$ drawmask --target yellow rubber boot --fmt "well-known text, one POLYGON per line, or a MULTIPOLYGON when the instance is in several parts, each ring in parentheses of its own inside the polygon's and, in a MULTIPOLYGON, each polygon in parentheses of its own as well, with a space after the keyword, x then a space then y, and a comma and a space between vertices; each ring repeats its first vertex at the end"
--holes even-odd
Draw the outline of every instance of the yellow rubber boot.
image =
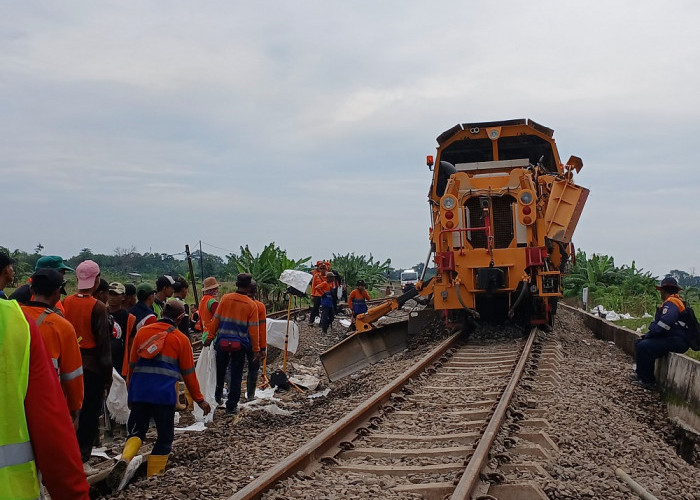
POLYGON ((129 463, 137 453, 140 448, 142 441, 139 437, 133 436, 128 439, 125 443, 121 459, 129 463))
POLYGON ((129 463, 134 457, 138 451, 143 441, 139 437, 133 436, 128 439, 125 443, 121 458, 115 465, 110 472, 107 479, 107 484, 112 491, 117 488, 123 477, 129 463))
POLYGON ((148 458, 147 467, 147 477, 150 477, 154 475, 160 475, 164 473, 168 460, 168 455, 155 455, 151 454, 148 458))

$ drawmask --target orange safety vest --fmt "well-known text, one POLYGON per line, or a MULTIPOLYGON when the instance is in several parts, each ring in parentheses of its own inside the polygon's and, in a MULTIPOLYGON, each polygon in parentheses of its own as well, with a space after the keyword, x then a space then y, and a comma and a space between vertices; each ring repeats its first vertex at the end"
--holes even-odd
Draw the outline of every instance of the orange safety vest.
POLYGON ((65 315, 66 319, 74 326, 78 340, 81 349, 88 349, 95 348, 96 344, 92 329, 91 318, 93 309, 97 301, 93 296, 81 294, 75 294, 64 298, 65 315))
POLYGON ((202 332, 208 332, 209 330, 210 323, 213 317, 213 313, 211 312, 209 307, 209 303, 211 299, 217 300, 214 295, 207 295, 205 294, 200 302, 198 311, 202 328, 202 332))

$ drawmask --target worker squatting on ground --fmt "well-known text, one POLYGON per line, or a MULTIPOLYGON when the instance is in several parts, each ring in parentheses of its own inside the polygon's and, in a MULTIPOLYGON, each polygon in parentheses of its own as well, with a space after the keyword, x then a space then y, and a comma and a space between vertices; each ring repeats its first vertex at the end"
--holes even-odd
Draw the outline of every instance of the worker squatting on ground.
POLYGON ((663 302, 656 312, 654 320, 650 323, 649 330, 635 345, 636 372, 633 382, 647 389, 653 389, 655 385, 654 366, 656 359, 664 356, 670 352, 683 353, 689 348, 685 324, 682 320, 682 314, 685 310, 685 306, 678 293, 681 289, 674 277, 665 277, 657 288, 660 292, 663 302))
POLYGON ((198 381, 196 377, 192 349, 189 338, 175 327, 186 314, 183 305, 178 301, 170 299, 163 308, 163 317, 155 323, 142 327, 137 333, 131 346, 128 383, 128 400, 131 411, 127 425, 128 438, 124 446, 121 458, 110 473, 109 484, 113 487, 119 484, 129 462, 136 454, 146 436, 151 419, 156 423, 157 438, 148 460, 147 473, 148 477, 164 472, 174 437, 174 417, 177 398, 175 384, 181 376, 194 400, 206 415, 212 410, 201 393, 198 381))
POLYGON ((240 398, 242 378, 247 349, 252 348, 254 361, 260 361, 261 357, 259 339, 258 308, 247 294, 253 277, 248 273, 237 275, 237 292, 225 294, 220 301, 213 318, 204 345, 207 346, 214 342, 216 352, 217 380, 215 395, 217 403, 222 402, 224 378, 229 364, 231 364, 231 380, 226 407, 227 414, 234 414, 238 412, 237 406, 240 398))
POLYGON ((54 367, 59 377, 72 419, 77 425, 77 417, 83 403, 83 371, 81 354, 75 330, 71 323, 61 316, 51 305, 58 301, 65 282, 63 276, 55 270, 46 268, 38 271, 32 275, 31 290, 33 297, 31 301, 21 307, 26 316, 31 317, 37 324, 54 367))
POLYGON ((77 435, 85 470, 89 473, 94 470, 88 464, 99 427, 99 417, 102 412, 105 392, 109 390, 112 380, 111 337, 106 306, 91 295, 100 283, 100 268, 93 260, 86 260, 77 266, 76 271, 79 292, 64 299, 65 316, 75 329, 81 351, 83 371, 84 393, 83 405, 79 417, 77 435))
POLYGON ((262 302, 256 299, 257 291, 257 282, 252 280, 247 293, 256 305, 258 309, 259 343, 260 347, 260 355, 257 361, 251 346, 246 350, 246 354, 248 370, 246 385, 247 392, 246 396, 248 401, 255 399, 255 394, 261 361, 266 358, 266 307, 262 302))
POLYGON ((41 472, 41 479, 53 500, 89 500, 89 487, 84 474, 74 428, 59 381, 34 320, 25 316, 16 301, 0 300, 0 397, 0 499, 36 499, 40 497, 40 487, 37 471, 41 472))

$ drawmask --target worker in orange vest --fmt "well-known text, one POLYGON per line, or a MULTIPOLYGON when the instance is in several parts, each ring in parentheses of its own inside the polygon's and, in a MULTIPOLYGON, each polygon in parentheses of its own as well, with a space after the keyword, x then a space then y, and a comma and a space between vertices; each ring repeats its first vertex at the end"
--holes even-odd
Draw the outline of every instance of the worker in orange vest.
POLYGON ((219 285, 215 277, 206 277, 203 283, 203 296, 200 302, 198 311, 199 315, 199 322, 201 326, 202 336, 203 343, 209 332, 209 327, 218 306, 218 297, 219 285))
POLYGON ((55 303, 60 297, 61 289, 65 283, 63 276, 54 269, 45 268, 35 272, 32 276, 31 292, 34 298, 28 304, 20 306, 25 314, 35 320, 42 336, 53 365, 59 377, 72 419, 76 425, 78 413, 82 406, 83 400, 83 371, 81 355, 74 327, 54 309, 49 305, 55 303))
POLYGON ((311 290, 312 306, 309 319, 309 326, 313 326, 315 318, 319 315, 321 304, 321 293, 317 291, 317 285, 324 279, 326 272, 326 264, 322 261, 316 261, 316 268, 312 272, 311 290))
MULTIPOLYGON (((66 265, 60 256, 42 256, 37 260, 34 271, 45 268, 50 268, 56 270, 63 275, 68 271, 73 271, 73 269, 66 265)), ((17 300, 20 304, 25 304, 31 300, 31 293, 30 289, 31 283, 31 277, 29 282, 22 285, 15 290, 9 297, 12 300, 17 300)), ((63 314, 65 312, 63 305, 60 300, 53 306, 63 314)), ((65 289, 62 289, 62 295, 66 295, 65 289)))
POLYGON ((106 305, 94 298, 93 293, 100 284, 100 268, 93 260, 86 260, 77 266, 78 292, 64 299, 65 316, 75 329, 82 356, 84 388, 84 398, 79 420, 77 435, 85 471, 89 474, 95 472, 88 463, 98 430, 99 417, 103 407, 104 397, 112 382, 111 338, 106 305))
POLYGON ((226 407, 227 414, 234 414, 238 412, 238 403, 240 398, 242 378, 247 348, 252 349, 254 360, 259 362, 261 358, 259 339, 258 314, 258 308, 248 295, 248 289, 252 281, 252 276, 247 273, 238 274, 236 284, 238 292, 224 294, 211 322, 209 332, 203 345, 207 346, 214 342, 216 354, 217 376, 215 395, 218 404, 222 401, 224 380, 229 364, 231 365, 231 379, 226 407))
POLYGON ((202 395, 195 372, 192 348, 188 337, 177 329, 177 325, 185 315, 185 309, 181 302, 170 299, 164 306, 161 319, 138 330, 131 348, 128 381, 128 400, 131 411, 127 425, 128 438, 124 446, 122 457, 110 473, 108 483, 112 486, 118 485, 122 478, 129 462, 136 455, 149 429, 151 418, 156 423, 157 437, 147 463, 147 476, 164 473, 174 437, 174 416, 177 397, 174 384, 182 377, 195 402, 201 407, 206 416, 212 409, 202 395))

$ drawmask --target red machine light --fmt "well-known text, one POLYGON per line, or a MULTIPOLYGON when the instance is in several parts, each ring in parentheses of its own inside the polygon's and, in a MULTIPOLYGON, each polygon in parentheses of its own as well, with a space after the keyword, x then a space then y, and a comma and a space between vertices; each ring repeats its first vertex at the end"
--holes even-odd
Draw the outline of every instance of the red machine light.
POLYGON ((531 212, 531 208, 528 206, 524 206, 522 209, 522 213, 526 215, 530 214, 531 212))
POLYGON ((530 224, 532 221, 531 217, 527 216, 526 215, 523 219, 523 223, 526 224, 530 224))
POLYGON ((454 223, 451 221, 447 221, 445 225, 447 227, 445 228, 452 229, 454 227, 454 223))
POLYGON ((448 219, 452 219, 454 217, 454 213, 450 211, 447 211, 445 214, 445 218, 448 219))
POLYGON ((426 162, 429 167, 434 165, 434 159, 432 155, 428 155, 426 158, 426 162))

